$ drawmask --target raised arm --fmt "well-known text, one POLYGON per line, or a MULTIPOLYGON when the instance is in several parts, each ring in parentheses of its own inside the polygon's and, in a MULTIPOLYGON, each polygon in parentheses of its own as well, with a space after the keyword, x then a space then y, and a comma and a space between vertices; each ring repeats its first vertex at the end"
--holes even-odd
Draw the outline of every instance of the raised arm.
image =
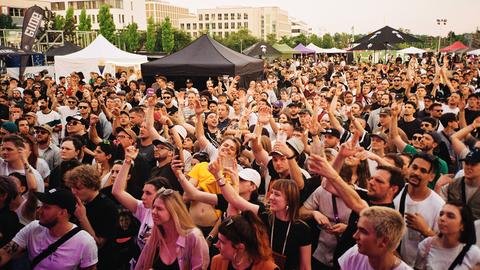
POLYGON ((390 134, 390 139, 394 144, 396 147, 398 151, 403 152, 403 151, 407 145, 408 144, 404 142, 399 134, 398 127, 398 117, 399 111, 400 109, 396 103, 392 103, 391 113, 392 113, 390 125, 389 136, 390 134))
POLYGON ((137 209, 137 200, 130 194, 126 191, 126 187, 127 183, 129 170, 132 165, 133 160, 135 160, 138 154, 139 150, 134 147, 136 146, 129 146, 126 150, 124 163, 121 168, 118 175, 115 180, 112 189, 112 194, 120 203, 122 205, 130 211, 135 213, 137 209))
POLYGON ((155 130, 154 123, 154 112, 156 100, 155 96, 151 97, 149 97, 147 101, 147 107, 148 105, 146 116, 146 127, 149 131, 150 132, 150 136, 153 140, 158 139, 161 137, 156 129, 155 130))
POLYGON ((198 144, 199 144, 200 149, 204 149, 210 143, 206 137, 205 134, 202 114, 203 116, 203 109, 198 98, 194 99, 195 106, 194 106, 196 117, 195 132, 198 144))
POLYGON ((255 127, 251 145, 254 156, 257 164, 261 166, 266 168, 269 160, 270 160, 269 155, 269 154, 263 147, 260 141, 262 129, 263 129, 263 124, 262 124, 258 122, 255 127))
POLYGON ((102 140, 98 135, 97 128, 96 130, 96 125, 99 120, 99 117, 96 115, 92 113, 91 115, 90 113, 90 121, 89 136, 90 140, 96 145, 103 141, 102 140))
POLYGON ((335 116, 334 112, 335 112, 338 100, 339 95, 342 93, 340 88, 337 88, 334 96, 332 99, 331 103, 328 108, 328 113, 330 120, 331 123, 335 129, 337 129, 342 135, 345 131, 345 130, 341 124, 335 116))
POLYGON ((12 241, 11 241, 5 245, 1 248, 0 249, 0 267, 3 266, 9 262, 12 258, 17 256, 21 254, 21 253, 25 251, 25 248, 20 247, 16 242, 12 241))
POLYGON ((217 196, 214 194, 198 190, 186 177, 183 172, 184 162, 175 156, 172 162, 171 166, 174 173, 177 179, 184 190, 184 194, 189 200, 198 201, 212 205, 216 205, 218 203, 217 196))

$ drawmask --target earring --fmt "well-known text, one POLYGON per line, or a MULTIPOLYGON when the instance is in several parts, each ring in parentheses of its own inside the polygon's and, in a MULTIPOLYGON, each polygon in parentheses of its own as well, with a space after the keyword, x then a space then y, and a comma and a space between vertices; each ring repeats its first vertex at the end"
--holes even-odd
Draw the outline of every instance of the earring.
POLYGON ((290 209, 289 208, 288 204, 287 206, 286 204, 286 210, 290 209))

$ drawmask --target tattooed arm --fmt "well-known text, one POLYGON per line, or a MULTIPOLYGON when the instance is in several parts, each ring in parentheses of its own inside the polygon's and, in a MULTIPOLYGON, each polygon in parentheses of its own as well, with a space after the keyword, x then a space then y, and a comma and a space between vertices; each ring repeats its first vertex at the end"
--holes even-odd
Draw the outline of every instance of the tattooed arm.
POLYGON ((6 264, 12 257, 17 255, 23 252, 25 249, 21 247, 16 243, 13 241, 11 241, 5 245, 1 248, 0 249, 0 267, 6 264))

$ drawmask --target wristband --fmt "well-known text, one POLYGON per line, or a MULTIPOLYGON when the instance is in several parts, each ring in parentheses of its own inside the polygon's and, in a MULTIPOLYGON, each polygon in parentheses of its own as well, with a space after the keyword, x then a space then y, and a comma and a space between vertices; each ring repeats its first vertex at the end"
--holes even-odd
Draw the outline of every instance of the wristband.
POLYGON ((173 129, 175 125, 170 125, 169 127, 168 125, 168 129, 173 129))
POLYGON ((225 179, 222 177, 218 179, 217 178, 217 182, 220 187, 222 187, 226 185, 225 179))

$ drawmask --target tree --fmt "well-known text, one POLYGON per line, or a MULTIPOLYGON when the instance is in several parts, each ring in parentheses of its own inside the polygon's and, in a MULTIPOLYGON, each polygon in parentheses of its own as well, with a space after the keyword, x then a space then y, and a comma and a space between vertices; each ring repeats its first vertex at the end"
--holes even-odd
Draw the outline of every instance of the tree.
POLYGON ((161 40, 163 52, 170 53, 173 51, 175 43, 174 36, 174 30, 170 21, 169 17, 166 17, 162 23, 161 26, 162 31, 161 36, 161 40))
POLYGON ((65 24, 65 19, 64 17, 60 15, 56 15, 53 20, 52 30, 62 30, 64 28, 65 24))
POLYGON ((126 28, 121 31, 120 36, 120 40, 123 42, 125 46, 125 50, 129 52, 133 52, 138 50, 140 46, 140 35, 138 31, 138 25, 135 23, 130 23, 126 28))
POLYGON ((238 52, 240 52, 242 48, 243 49, 247 48, 254 44, 258 42, 258 39, 250 34, 248 30, 244 28, 236 32, 230 33, 229 36, 222 39, 221 37, 214 37, 215 39, 224 45, 238 52))
POLYGON ((322 48, 330 48, 334 47, 334 41, 332 37, 329 33, 327 33, 323 35, 322 40, 322 48))
POLYGON ((287 36, 282 36, 279 42, 277 43, 284 44, 285 44, 291 47, 293 46, 293 43, 292 38, 286 37, 287 36))
POLYGON ((275 33, 271 33, 267 35, 266 38, 266 42, 270 45, 272 45, 276 43, 277 41, 276 35, 275 33))
POLYGON ((74 31, 76 30, 75 19, 74 15, 74 11, 73 7, 69 7, 66 12, 65 21, 63 29, 65 38, 68 40, 72 40, 74 35, 74 31))
POLYGON ((99 27, 99 31, 105 38, 111 42, 113 42, 115 38, 115 25, 114 23, 112 14, 110 13, 110 9, 108 5, 102 5, 100 8, 98 16, 99 27))
POLYGON ((189 45, 192 41, 192 39, 190 35, 186 32, 182 30, 174 29, 174 40, 175 46, 174 44, 173 52, 179 51, 189 45))
POLYGON ((152 17, 150 17, 147 21, 147 31, 146 36, 145 49, 147 52, 151 52, 155 51, 156 35, 156 26, 152 17))
POLYGON ((309 37, 308 42, 308 43, 312 43, 317 46, 320 47, 322 46, 322 38, 317 36, 316 34, 313 34, 309 37))
POLYGON ((80 14, 79 21, 78 30, 81 31, 91 31, 92 27, 92 25, 91 18, 87 16, 85 7, 83 8, 80 14))
POLYGON ((11 29, 15 28, 16 25, 14 24, 13 23, 12 17, 10 15, 2 14, 0 16, 0 29, 11 29))
POLYGON ((307 41, 307 37, 303 33, 299 35, 291 38, 293 44, 291 45, 294 46, 295 46, 301 43, 306 46, 307 44, 308 46, 307 41))

